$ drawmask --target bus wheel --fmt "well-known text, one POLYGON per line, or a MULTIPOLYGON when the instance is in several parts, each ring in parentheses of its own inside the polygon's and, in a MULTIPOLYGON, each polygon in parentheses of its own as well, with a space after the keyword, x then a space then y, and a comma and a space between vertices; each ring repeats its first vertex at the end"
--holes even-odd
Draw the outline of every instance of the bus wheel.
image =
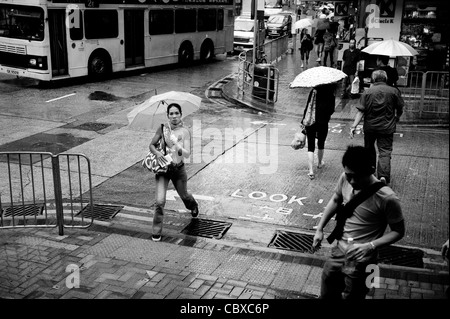
POLYGON ((214 48, 212 43, 208 41, 209 42, 204 42, 201 47, 200 54, 200 59, 203 61, 210 61, 213 59, 214 55, 214 48))
POLYGON ((111 68, 109 60, 104 54, 95 54, 90 58, 88 68, 89 66, 89 76, 90 76, 96 79, 104 78, 108 73, 110 73, 111 68))
POLYGON ((179 63, 183 65, 186 65, 192 62, 193 60, 193 48, 191 44, 186 42, 182 44, 179 50, 179 63))

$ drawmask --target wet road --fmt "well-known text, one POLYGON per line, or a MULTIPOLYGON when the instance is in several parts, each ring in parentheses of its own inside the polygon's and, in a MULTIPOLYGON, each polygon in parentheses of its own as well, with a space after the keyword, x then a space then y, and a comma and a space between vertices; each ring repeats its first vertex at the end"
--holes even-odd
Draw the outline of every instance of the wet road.
MULTIPOLYGON (((341 170, 340 160, 348 143, 363 144, 362 135, 357 135, 353 141, 348 139, 346 127, 349 123, 332 121, 326 146, 325 167, 317 172, 316 180, 309 181, 306 150, 297 151, 291 150, 290 143, 296 128, 296 119, 248 110, 223 100, 205 98, 205 93, 212 84, 237 71, 237 59, 229 57, 208 64, 179 69, 161 68, 143 73, 116 77, 105 82, 85 83, 75 81, 44 89, 38 86, 34 81, 0 76, 0 124, 2 128, 0 138, 0 151, 50 151, 56 153, 67 151, 85 154, 92 160, 93 196, 96 203, 113 203, 142 208, 152 208, 154 189, 153 175, 144 173, 140 164, 153 132, 139 132, 128 129, 126 115, 133 107, 154 94, 174 90, 190 92, 203 98, 200 111, 184 119, 193 134, 192 154, 187 167, 190 190, 199 201, 201 216, 228 218, 246 221, 293 227, 301 230, 312 231, 332 193, 341 170)), ((421 234, 417 235, 412 230, 403 241, 404 244, 423 245, 419 237, 428 237, 427 247, 439 248, 448 231, 448 210, 429 215, 426 209, 447 206, 449 201, 442 196, 442 188, 448 187, 448 183, 437 184, 427 180, 448 171, 448 131, 432 130, 419 131, 406 128, 395 134, 393 167, 399 167, 394 171, 392 187, 400 193, 417 194, 405 202, 405 212, 415 211, 411 224, 421 234), (424 197, 423 188, 428 188, 429 197, 424 197)), ((167 198, 167 209, 183 211, 184 206, 171 185, 167 198)))

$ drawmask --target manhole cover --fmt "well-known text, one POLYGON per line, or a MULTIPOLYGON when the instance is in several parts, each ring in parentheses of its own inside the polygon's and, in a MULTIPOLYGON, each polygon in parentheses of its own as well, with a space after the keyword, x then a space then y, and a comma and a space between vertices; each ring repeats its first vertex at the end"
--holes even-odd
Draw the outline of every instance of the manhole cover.
POLYGON ((312 235, 283 231, 277 230, 274 236, 268 246, 273 248, 280 249, 295 251, 305 253, 315 253, 311 250, 314 236, 312 235))
POLYGON ((92 209, 93 213, 91 211, 91 206, 89 205, 85 206, 77 215, 78 216, 82 214, 83 218, 92 218, 92 217, 97 220, 108 220, 113 218, 123 207, 124 206, 102 205, 94 204, 92 209))
POLYGON ((221 239, 228 229, 231 227, 232 223, 211 220, 201 219, 196 219, 191 219, 191 221, 181 232, 188 235, 198 236, 212 238, 217 239, 221 239))
POLYGON ((111 124, 95 122, 87 122, 85 123, 84 123, 75 127, 75 128, 84 130, 93 131, 99 131, 104 129, 110 126, 111 124))
POLYGON ((10 206, 3 210, 3 217, 16 216, 33 216, 42 214, 44 206, 42 204, 40 205, 29 204, 29 205, 10 206))
POLYGON ((379 248, 379 257, 378 259, 379 263, 394 265, 419 268, 424 268, 423 258, 424 254, 422 250, 418 249, 414 249, 404 248, 396 246, 388 246, 379 248))

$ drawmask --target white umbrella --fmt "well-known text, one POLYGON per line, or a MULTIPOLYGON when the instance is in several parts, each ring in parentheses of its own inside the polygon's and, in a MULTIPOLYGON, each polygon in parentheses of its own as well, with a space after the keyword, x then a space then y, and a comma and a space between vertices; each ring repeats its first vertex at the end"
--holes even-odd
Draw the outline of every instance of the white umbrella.
POLYGON ((373 55, 382 55, 395 57, 398 56, 411 56, 418 55, 418 52, 412 47, 406 43, 396 40, 390 39, 371 44, 361 51, 373 55))
POLYGON ((303 87, 313 87, 321 85, 334 83, 344 79, 347 75, 343 72, 337 69, 323 66, 315 67, 306 70, 297 75, 295 79, 290 83, 290 88, 303 87))
POLYGON ((301 29, 309 27, 313 25, 313 21, 310 19, 306 18, 298 20, 294 24, 294 29, 301 29))
POLYGON ((192 94, 186 92, 170 91, 165 93, 153 96, 136 107, 127 114, 130 128, 142 130, 149 130, 154 129, 161 124, 168 121, 167 112, 167 107, 169 104, 176 103, 181 106, 182 114, 183 117, 190 115, 199 109, 201 104, 201 98, 192 94))

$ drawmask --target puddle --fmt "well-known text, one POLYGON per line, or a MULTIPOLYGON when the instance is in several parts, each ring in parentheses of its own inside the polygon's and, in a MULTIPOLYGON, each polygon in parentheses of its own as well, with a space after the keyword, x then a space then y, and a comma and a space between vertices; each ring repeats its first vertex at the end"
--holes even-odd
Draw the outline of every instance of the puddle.
POLYGON ((120 99, 120 97, 101 91, 95 91, 88 96, 88 97, 90 100, 107 101, 116 101, 120 99))

